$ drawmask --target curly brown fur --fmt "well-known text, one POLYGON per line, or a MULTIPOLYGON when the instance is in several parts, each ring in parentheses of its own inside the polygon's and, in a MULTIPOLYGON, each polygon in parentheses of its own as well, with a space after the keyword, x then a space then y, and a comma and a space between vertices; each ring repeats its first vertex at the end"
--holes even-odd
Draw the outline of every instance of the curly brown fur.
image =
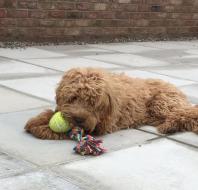
MULTIPOLYGON (((143 125, 153 125, 157 127, 161 133, 171 133, 179 131, 193 131, 198 133, 198 107, 193 107, 187 100, 185 95, 173 85, 160 80, 132 78, 121 74, 113 74, 102 70, 90 68, 80 68, 76 69, 72 69, 65 73, 56 91, 56 100, 57 106, 56 111, 61 111, 64 117, 68 119, 72 126, 79 126, 85 129, 86 133, 92 133, 98 135, 104 134, 127 128, 134 128, 143 125)), ((67 138, 62 134, 57 134, 51 131, 48 126, 48 123, 53 113, 52 111, 47 111, 29 121, 26 126, 26 130, 37 137, 44 139, 62 139, 67 138)))
POLYGON ((25 129, 28 132, 32 134, 36 137, 43 139, 55 139, 53 140, 67 139, 67 136, 63 133, 58 133, 60 134, 55 133, 50 129, 48 125, 50 120, 54 113, 52 110, 46 110, 35 117, 30 119, 26 124, 25 129))

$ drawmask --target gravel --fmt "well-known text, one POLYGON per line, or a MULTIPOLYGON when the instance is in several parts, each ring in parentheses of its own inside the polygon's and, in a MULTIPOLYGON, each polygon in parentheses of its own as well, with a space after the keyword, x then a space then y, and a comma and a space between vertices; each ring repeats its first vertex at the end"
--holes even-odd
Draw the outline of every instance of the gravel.
POLYGON ((156 41, 173 41, 171 40, 178 41, 185 41, 198 40, 198 37, 183 37, 173 38, 164 37, 160 38, 148 38, 144 39, 130 38, 118 38, 107 40, 94 40, 87 42, 88 41, 83 41, 65 42, 34 42, 12 41, 0 42, 0 48, 9 48, 13 49, 20 48, 24 48, 34 46, 40 46, 59 45, 80 45, 91 44, 110 43, 129 42, 137 42, 156 41))

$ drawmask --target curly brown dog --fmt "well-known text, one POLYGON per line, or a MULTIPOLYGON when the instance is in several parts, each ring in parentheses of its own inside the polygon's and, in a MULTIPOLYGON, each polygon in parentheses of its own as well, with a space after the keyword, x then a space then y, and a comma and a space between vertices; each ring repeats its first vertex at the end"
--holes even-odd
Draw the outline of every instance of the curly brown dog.
MULTIPOLYGON (((102 70, 90 68, 78 68, 76 69, 72 69, 65 73, 56 91, 56 100, 57 106, 55 111, 61 111, 64 117, 67 118, 72 126, 79 126, 85 129, 86 133, 91 133, 96 135, 100 135, 113 132, 122 129, 139 127, 143 125, 151 125, 156 126, 161 133, 172 133, 180 131, 192 131, 198 134, 198 107, 191 105, 184 94, 173 85, 160 80, 148 79, 131 78, 122 74, 114 74, 102 70)), ((42 139, 63 139, 67 138, 64 133, 58 134, 51 131, 48 125, 50 119, 55 112, 51 110, 46 110, 46 111, 31 119, 27 123, 25 127, 26 131, 30 132, 35 136, 42 139)))

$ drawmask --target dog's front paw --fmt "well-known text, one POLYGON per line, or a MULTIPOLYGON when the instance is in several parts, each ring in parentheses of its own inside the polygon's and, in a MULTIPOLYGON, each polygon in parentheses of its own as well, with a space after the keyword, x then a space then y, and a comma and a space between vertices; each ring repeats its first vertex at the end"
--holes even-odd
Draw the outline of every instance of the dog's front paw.
POLYGON ((30 128, 28 132, 32 134, 34 136, 41 139, 52 140, 59 140, 68 139, 67 135, 65 134, 67 133, 56 133, 51 130, 48 125, 43 125, 39 126, 30 128))
POLYGON ((25 126, 25 130, 30 133, 34 136, 41 139, 49 139, 55 140, 68 139, 68 138, 65 133, 56 133, 51 130, 48 125, 50 120, 54 113, 52 110, 46 110, 35 117, 30 119, 26 124, 25 126))
POLYGON ((51 110, 47 110, 34 117, 28 120, 25 126, 25 130, 29 132, 32 129, 30 128, 34 128, 38 126, 44 125, 48 125, 49 121, 53 115, 55 113, 51 110))

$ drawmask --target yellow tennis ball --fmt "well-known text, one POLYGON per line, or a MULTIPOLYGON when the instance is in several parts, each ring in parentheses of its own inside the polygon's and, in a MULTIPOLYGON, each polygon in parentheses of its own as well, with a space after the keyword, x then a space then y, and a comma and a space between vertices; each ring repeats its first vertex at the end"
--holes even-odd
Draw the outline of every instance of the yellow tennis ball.
POLYGON ((56 112, 52 117, 50 120, 49 125, 50 129, 55 132, 58 133, 62 133, 66 132, 70 130, 69 122, 63 118, 62 114, 60 113, 62 112, 56 112))

